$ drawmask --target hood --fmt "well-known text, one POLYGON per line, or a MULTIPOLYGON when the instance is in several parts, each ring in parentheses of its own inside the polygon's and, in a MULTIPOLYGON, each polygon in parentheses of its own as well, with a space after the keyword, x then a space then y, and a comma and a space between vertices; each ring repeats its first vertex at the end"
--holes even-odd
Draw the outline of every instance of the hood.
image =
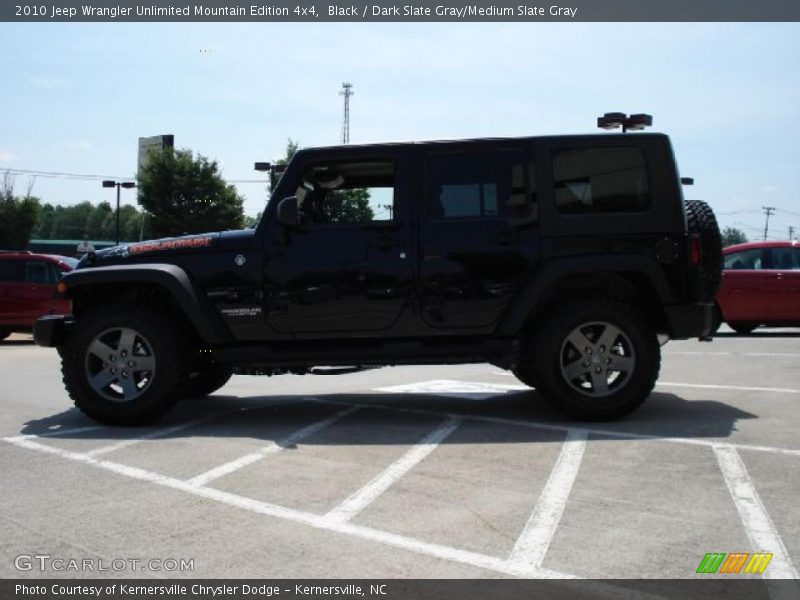
POLYGON ((173 237, 122 244, 90 253, 83 257, 78 264, 78 268, 92 266, 97 266, 131 260, 134 261, 140 258, 144 261, 151 262, 153 258, 157 260, 168 260, 170 256, 212 251, 218 244, 221 233, 204 233, 177 237, 173 237))

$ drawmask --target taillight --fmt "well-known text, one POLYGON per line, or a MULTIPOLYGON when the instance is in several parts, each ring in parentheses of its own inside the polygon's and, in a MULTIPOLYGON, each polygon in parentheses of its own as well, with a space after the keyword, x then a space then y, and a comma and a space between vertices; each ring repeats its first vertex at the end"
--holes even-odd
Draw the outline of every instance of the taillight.
POLYGON ((690 261, 692 266, 700 266, 701 262, 701 241, 699 236, 693 235, 690 240, 690 261))

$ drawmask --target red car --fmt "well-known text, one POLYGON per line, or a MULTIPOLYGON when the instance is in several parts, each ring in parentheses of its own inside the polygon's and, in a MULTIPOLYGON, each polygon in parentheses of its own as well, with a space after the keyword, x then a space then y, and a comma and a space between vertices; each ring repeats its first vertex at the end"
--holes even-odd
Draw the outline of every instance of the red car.
POLYGON ((752 242, 731 246, 724 249, 724 267, 721 284, 716 298, 719 311, 719 321, 728 323, 738 333, 750 333, 759 325, 782 326, 800 326, 800 243, 795 241, 777 242, 752 242))
POLYGON ((72 270, 77 264, 77 260, 63 256, 36 254, 24 251, 0 251, 0 340, 7 338, 14 331, 31 331, 35 320, 41 316, 51 314, 70 314, 70 301, 52 299, 56 284, 63 273, 72 270))

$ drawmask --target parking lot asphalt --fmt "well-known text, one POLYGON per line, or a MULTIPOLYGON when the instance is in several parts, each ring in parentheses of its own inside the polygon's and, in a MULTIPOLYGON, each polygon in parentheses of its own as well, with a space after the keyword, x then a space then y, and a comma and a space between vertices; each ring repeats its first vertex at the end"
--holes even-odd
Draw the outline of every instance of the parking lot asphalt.
POLYGON ((27 336, 16 335, 0 345, 0 475, 2 482, 0 573, 2 577, 92 577, 445 578, 672 578, 711 577, 694 573, 706 552, 772 552, 764 578, 796 578, 800 557, 800 330, 770 329, 739 337, 726 329, 711 343, 671 342, 664 347, 661 377, 652 398, 632 416, 617 422, 584 424, 565 421, 513 376, 491 365, 391 367, 343 375, 238 376, 211 398, 183 400, 165 419, 148 428, 109 428, 94 423, 73 408, 63 389, 56 352, 33 345, 27 336), (193 560, 193 570, 56 571, 51 568, 18 571, 14 558, 35 553, 65 558, 193 560))

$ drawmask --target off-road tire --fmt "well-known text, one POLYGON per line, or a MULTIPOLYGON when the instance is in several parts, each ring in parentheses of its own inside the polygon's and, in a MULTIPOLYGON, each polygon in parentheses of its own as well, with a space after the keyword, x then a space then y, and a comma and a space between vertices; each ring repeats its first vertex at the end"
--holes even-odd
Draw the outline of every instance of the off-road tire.
POLYGON ((182 374, 186 373, 178 330, 168 318, 142 307, 115 305, 110 305, 82 314, 60 350, 63 380, 66 390, 78 409, 93 419, 108 425, 135 426, 148 424, 163 415, 173 407, 178 398, 175 391, 182 374), (133 330, 146 339, 155 363, 152 379, 134 399, 113 401, 107 398, 95 389, 90 382, 87 364, 90 359, 96 362, 96 357, 88 348, 99 335, 116 328, 124 328, 133 330))
POLYGON ((531 335, 527 335, 522 341, 517 355, 517 359, 511 369, 512 372, 517 379, 527 386, 533 388, 537 388, 536 373, 535 365, 537 357, 536 355, 535 336, 531 335))
MULTIPOLYGON (((660 371, 660 347, 653 327, 632 307, 622 302, 603 298, 594 298, 567 303, 543 320, 545 324, 535 333, 531 342, 536 351, 536 359, 532 364, 533 379, 542 398, 555 409, 573 419, 589 421, 611 420, 624 416, 639 407, 652 392, 660 371), (567 340, 577 331, 584 331, 591 335, 593 330, 599 332, 593 342, 598 342, 593 356, 601 356, 599 349, 605 332, 620 331, 617 342, 603 352, 613 352, 604 356, 615 360, 628 358, 629 371, 624 371, 603 370, 603 379, 608 378, 608 396, 588 396, 589 391, 578 391, 575 379, 570 380, 566 373, 575 362, 566 358, 574 353, 577 347, 567 340), (627 348, 629 355, 615 354, 627 348)), ((580 355, 581 365, 585 364, 584 355, 580 355)), ((590 363, 592 369, 601 366, 590 363)), ((585 384, 595 386, 588 379, 585 384)))
POLYGON ((738 322, 729 322, 728 325, 736 332, 744 335, 752 333, 756 329, 758 325, 754 323, 738 322))
POLYGON ((186 380, 181 383, 179 395, 184 398, 198 398, 210 395, 221 388, 229 381, 233 374, 232 368, 226 365, 210 364, 205 366, 200 370, 191 373, 186 380))
POLYGON ((707 203, 699 200, 687 200, 685 204, 688 232, 699 235, 701 248, 700 266, 701 284, 699 301, 711 301, 715 296, 720 284, 723 260, 721 234, 713 211, 707 203))

